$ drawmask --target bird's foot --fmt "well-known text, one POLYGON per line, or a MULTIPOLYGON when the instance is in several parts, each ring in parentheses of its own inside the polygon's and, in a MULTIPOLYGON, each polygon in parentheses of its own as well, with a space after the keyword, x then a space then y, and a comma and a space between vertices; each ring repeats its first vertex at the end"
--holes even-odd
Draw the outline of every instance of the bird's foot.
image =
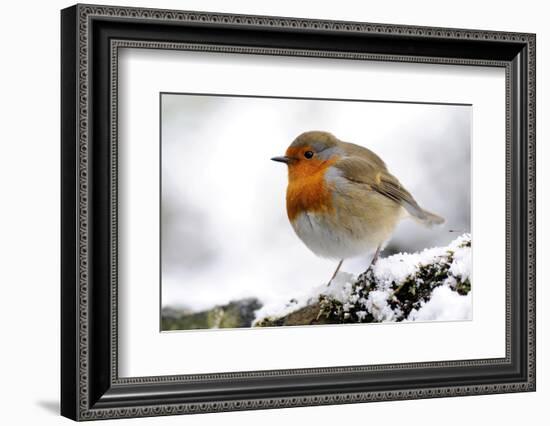
POLYGON ((343 262, 343 258, 338 264, 336 269, 333 274, 327 285, 327 287, 331 285, 332 282, 338 273, 341 266, 343 262))
POLYGON ((378 247, 373 257, 369 266, 365 272, 366 273, 370 272, 369 271, 373 272, 373 268, 377 262, 381 251, 381 246, 378 246, 378 247))

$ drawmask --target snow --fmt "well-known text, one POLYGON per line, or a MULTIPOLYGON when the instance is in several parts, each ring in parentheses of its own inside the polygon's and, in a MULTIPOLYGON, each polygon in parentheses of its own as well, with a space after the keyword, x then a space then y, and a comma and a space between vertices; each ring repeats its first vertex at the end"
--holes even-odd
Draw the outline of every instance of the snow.
POLYGON ((371 313, 377 322, 388 321, 392 321, 396 315, 388 303, 389 293, 386 291, 375 290, 370 292, 365 306, 367 309, 367 311, 371 313))
POLYGON ((273 318, 277 318, 285 316, 312 303, 314 303, 318 300, 319 296, 324 295, 343 303, 349 300, 356 277, 352 274, 345 272, 340 272, 333 280, 330 286, 325 284, 315 287, 310 291, 301 295, 282 305, 276 302, 267 304, 255 312, 256 321, 260 319, 268 317, 273 318))
MULTIPOLYGON (((380 322, 403 321, 432 321, 469 320, 472 316, 472 291, 463 294, 459 293, 457 286, 471 281, 472 261, 470 234, 464 234, 452 241, 448 246, 431 248, 415 253, 402 253, 379 259, 367 279, 345 272, 338 273, 330 286, 321 285, 283 305, 277 303, 266 305, 256 312, 256 321, 265 318, 280 318, 303 307, 317 302, 324 297, 341 304, 344 323, 353 320, 358 322, 369 321, 380 322), (425 295, 415 300, 416 292, 420 292, 425 295), (401 287, 412 285, 418 290, 401 287), (404 301, 409 303, 408 307, 403 305, 404 301), (411 300, 406 298, 412 293, 411 300), (403 296, 402 291, 408 293, 403 296)), ((462 286, 461 293, 466 292, 462 286)))
POLYGON ((468 320, 472 318, 472 301, 471 292, 464 296, 459 295, 456 291, 451 290, 449 286, 442 285, 434 289, 430 300, 426 303, 422 303, 422 307, 418 310, 413 310, 409 315, 407 321, 449 321, 468 320))
POLYGON ((457 249, 454 254, 454 260, 451 266, 450 271, 453 276, 457 276, 461 277, 463 283, 466 279, 470 279, 472 268, 472 261, 471 250, 457 249))
POLYGON ((471 268, 471 249, 462 246, 471 239, 470 234, 465 234, 452 241, 447 247, 439 247, 427 249, 417 253, 401 253, 385 258, 381 258, 376 264, 373 269, 374 274, 379 280, 383 280, 388 288, 392 281, 402 281, 408 276, 416 272, 420 265, 426 265, 441 262, 446 256, 449 250, 453 250, 455 259, 451 268, 452 275, 460 275, 464 274, 468 279, 471 268))
POLYGON ((278 318, 283 317, 304 307, 308 305, 312 298, 306 297, 301 297, 299 298, 293 299, 285 304, 282 305, 276 302, 274 303, 265 304, 264 306, 255 312, 255 321, 265 318, 278 318))

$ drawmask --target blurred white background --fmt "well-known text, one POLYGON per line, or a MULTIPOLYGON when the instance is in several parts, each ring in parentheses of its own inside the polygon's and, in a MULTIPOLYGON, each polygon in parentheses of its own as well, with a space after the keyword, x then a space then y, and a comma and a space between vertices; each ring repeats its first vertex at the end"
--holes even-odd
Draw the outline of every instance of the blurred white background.
MULTIPOLYGON (((328 280, 337 263, 316 257, 295 235, 286 217, 285 200, 287 174, 286 165, 269 161, 271 157, 284 154, 286 148, 298 134, 310 130, 327 130, 342 140, 366 146, 382 157, 389 169, 413 195, 422 207, 446 217, 444 226, 428 229, 410 220, 403 220, 382 256, 447 244, 461 233, 470 231, 470 164, 471 106, 373 102, 329 101, 271 98, 203 96, 184 94, 162 94, 162 240, 162 305, 197 311, 245 297, 257 297, 264 304, 278 304, 304 293, 328 280)), ((342 271, 360 273, 369 265, 371 253, 345 262, 342 271)))

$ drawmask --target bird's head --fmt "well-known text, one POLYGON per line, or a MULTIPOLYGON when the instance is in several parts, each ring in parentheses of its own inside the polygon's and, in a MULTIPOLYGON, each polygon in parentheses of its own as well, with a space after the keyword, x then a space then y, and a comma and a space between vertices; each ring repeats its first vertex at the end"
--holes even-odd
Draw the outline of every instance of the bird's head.
POLYGON ((292 180, 310 176, 323 171, 337 161, 341 154, 339 147, 339 141, 335 136, 330 133, 321 131, 308 131, 298 136, 287 149, 285 155, 271 158, 271 160, 288 164, 289 180, 292 180))

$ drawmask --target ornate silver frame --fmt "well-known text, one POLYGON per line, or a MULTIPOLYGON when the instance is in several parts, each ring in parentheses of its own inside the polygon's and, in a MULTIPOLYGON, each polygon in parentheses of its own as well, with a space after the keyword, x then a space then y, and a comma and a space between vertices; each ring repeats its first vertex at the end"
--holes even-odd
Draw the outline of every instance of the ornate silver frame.
POLYGON ((527 391, 535 390, 535 35, 527 34, 345 22, 82 5, 62 10, 63 89, 62 170, 63 231, 62 236, 62 414, 76 420, 83 420, 329 404, 527 391), (503 67, 506 71, 506 188, 507 200, 506 223, 506 358, 422 363, 191 375, 125 378, 118 378, 117 275, 117 212, 118 192, 117 177, 118 49, 122 47, 208 51, 244 54, 289 55, 361 60, 412 62, 503 67), (391 52, 346 50, 328 50, 316 48, 220 44, 206 40, 184 41, 173 39, 173 31, 161 34, 162 30, 173 26, 191 31, 189 38, 202 36, 204 29, 215 28, 238 32, 245 42, 247 30, 287 34, 283 44, 309 33, 336 37, 349 35, 349 40, 385 40, 378 49, 387 49, 388 41, 399 41, 410 46, 425 43, 426 49, 415 55, 391 52), (439 43, 478 49, 474 56, 439 56, 425 54, 439 43), (411 371, 424 372, 432 381, 430 386, 403 385, 403 375, 411 371), (452 383, 460 378, 458 371, 472 372, 502 370, 465 385, 452 383), (138 32, 127 31, 125 24, 137 23, 145 30, 159 35, 157 41, 134 38, 138 32), (249 381, 239 394, 212 390, 232 381, 249 381), (318 380, 318 387, 299 391, 297 383, 305 378, 318 380), (335 391, 326 391, 335 377, 350 383, 335 391), (394 387, 390 381, 377 388, 380 374, 395 375, 394 387), (511 263, 512 256, 519 256, 522 264, 511 263), (283 381, 287 391, 279 391, 283 381), (177 398, 167 397, 176 390, 177 398), (497 46, 501 51, 490 53, 497 46))

